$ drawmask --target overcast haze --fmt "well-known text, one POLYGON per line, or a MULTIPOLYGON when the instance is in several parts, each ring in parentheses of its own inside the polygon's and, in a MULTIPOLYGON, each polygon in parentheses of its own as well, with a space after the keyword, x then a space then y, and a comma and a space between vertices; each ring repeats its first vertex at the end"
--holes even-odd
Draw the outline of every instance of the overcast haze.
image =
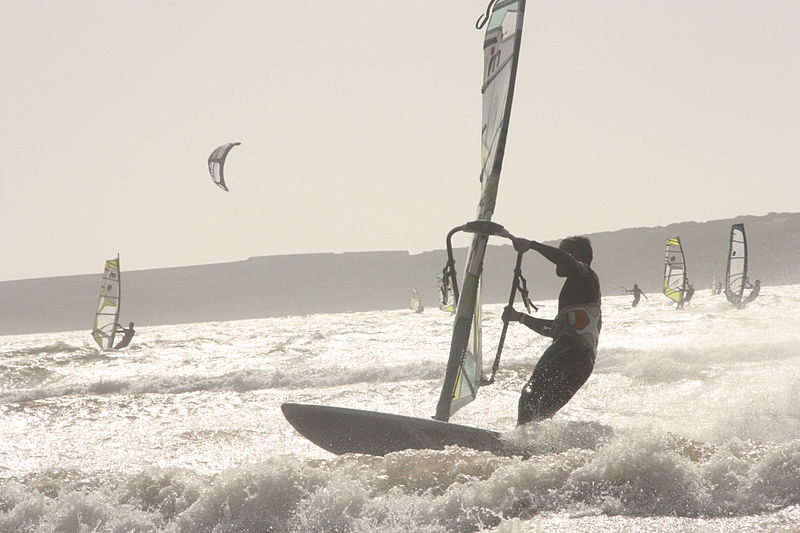
MULTIPOLYGON (((0 105, 3 177, 0 181, 4 250, 0 280, 100 272, 105 259, 119 253, 127 270, 241 260, 250 256, 294 253, 390 250, 424 251, 443 247, 447 230, 474 217, 479 189, 482 35, 473 25, 486 6, 485 0, 365 1, 100 1, 4 1, 0 29, 3 93, 0 105), (243 142, 230 155, 226 172, 229 194, 212 185, 205 162, 212 149, 230 140, 243 142)), ((800 3, 794 0, 528 1, 514 106, 495 219, 514 233, 542 240, 573 234, 799 209, 800 3)))

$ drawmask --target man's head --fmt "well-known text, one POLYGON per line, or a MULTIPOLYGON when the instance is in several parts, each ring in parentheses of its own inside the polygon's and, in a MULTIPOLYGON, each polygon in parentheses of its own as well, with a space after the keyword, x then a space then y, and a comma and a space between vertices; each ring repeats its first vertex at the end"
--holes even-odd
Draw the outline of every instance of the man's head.
POLYGON ((755 285, 758 285, 756 286, 760 285, 760 280, 756 279, 758 280, 755 280, 755 285))
POLYGON ((129 322, 129 327, 132 328, 134 327, 134 322, 129 322))
POLYGON ((562 240, 558 248, 568 253, 573 256, 576 260, 583 262, 590 266, 593 258, 593 252, 590 240, 584 236, 572 236, 562 240))

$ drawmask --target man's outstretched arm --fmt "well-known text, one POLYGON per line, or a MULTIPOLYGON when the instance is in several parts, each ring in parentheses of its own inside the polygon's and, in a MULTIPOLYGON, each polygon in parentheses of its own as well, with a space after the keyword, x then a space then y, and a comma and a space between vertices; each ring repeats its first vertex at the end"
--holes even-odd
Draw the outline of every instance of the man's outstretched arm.
POLYGON ((552 338, 553 336, 553 320, 542 319, 536 318, 526 314, 521 313, 520 323, 535 331, 541 335, 552 338))
POLYGON ((581 271, 581 263, 576 260, 572 255, 558 248, 554 247, 531 240, 520 238, 514 239, 514 246, 517 251, 523 251, 529 249, 535 250, 551 262, 565 270, 569 274, 575 274, 581 271))
POLYGON ((511 307, 506 307, 503 312, 502 319, 507 322, 519 322, 525 325, 529 328, 544 336, 551 337, 552 339, 553 320, 539 319, 515 310, 511 307))

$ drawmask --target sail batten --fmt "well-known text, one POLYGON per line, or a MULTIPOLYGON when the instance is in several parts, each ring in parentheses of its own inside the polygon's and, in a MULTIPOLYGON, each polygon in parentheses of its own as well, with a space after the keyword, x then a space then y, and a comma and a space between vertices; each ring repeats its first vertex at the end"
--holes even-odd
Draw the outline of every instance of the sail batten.
POLYGON ((106 260, 92 333, 93 338, 100 348, 104 350, 109 350, 113 347, 119 318, 121 299, 121 277, 119 255, 114 259, 106 260))
MULTIPOLYGON (((486 26, 484 42, 484 68, 482 84, 483 103, 481 137, 481 194, 476 215, 477 220, 490 221, 494 212, 511 111, 521 39, 525 0, 502 0, 494 4, 486 26)), ((470 246, 462 286, 457 304, 450 351, 443 385, 436 411, 435 419, 446 421, 460 408, 476 398, 482 376, 480 293, 480 281, 488 236, 475 233, 470 246)))

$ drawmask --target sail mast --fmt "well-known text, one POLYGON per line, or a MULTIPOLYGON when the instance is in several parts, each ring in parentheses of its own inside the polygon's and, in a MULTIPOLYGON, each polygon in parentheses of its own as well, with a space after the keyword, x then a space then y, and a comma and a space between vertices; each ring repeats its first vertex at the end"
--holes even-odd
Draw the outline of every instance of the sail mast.
MULTIPOLYGON (((494 211, 508 130, 521 41, 525 0, 498 0, 492 7, 487 19, 484 43, 483 103, 481 140, 482 144, 481 193, 476 220, 490 221, 494 211)), ((488 236, 476 233, 472 239, 457 308, 445 377, 435 415, 436 420, 448 421, 451 415, 476 397, 482 374, 480 307, 480 281, 488 236)))

